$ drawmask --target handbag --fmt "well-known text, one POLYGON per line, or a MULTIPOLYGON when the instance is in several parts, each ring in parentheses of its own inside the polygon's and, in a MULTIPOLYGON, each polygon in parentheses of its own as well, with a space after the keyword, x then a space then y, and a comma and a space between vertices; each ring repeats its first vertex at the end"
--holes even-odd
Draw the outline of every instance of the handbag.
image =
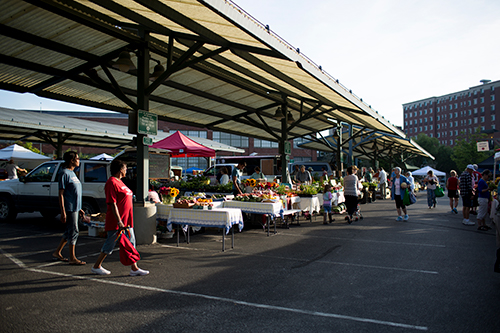
POLYGON ((417 202, 417 199, 414 193, 412 192, 411 191, 409 195, 410 197, 410 203, 413 204, 417 202))
POLYGON ((434 191, 436 197, 442 197, 446 194, 444 194, 444 189, 441 187, 439 186, 438 185, 434 191))
POLYGON ((123 265, 128 266, 132 265, 140 260, 140 254, 130 241, 128 237, 125 234, 127 231, 130 238, 130 232, 128 227, 122 230, 121 230, 117 237, 120 237, 119 241, 120 251, 120 261, 123 265))

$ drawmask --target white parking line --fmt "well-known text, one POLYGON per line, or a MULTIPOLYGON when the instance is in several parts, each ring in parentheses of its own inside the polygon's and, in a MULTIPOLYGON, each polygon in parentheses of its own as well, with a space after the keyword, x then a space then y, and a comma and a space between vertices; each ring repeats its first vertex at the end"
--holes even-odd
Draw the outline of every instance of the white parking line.
MULTIPOLYGON (((436 271, 422 270, 393 267, 359 264, 321 260, 317 260, 316 263, 350 266, 367 268, 372 269, 378 269, 409 272, 427 274, 433 274, 435 275, 440 274, 436 271)), ((233 250, 229 253, 248 256, 253 256, 272 259, 285 260, 300 262, 307 262, 311 260, 307 259, 302 259, 286 257, 259 254, 251 253, 245 253, 237 250, 233 250)), ((201 248, 187 247, 168 245, 162 245, 160 246, 175 249, 187 250, 192 251, 201 251, 206 252, 211 250, 201 248)), ((220 251, 212 251, 215 253, 220 253, 220 251)))
POLYGON ((94 278, 63 273, 47 271, 39 269, 30 268, 26 268, 26 270, 39 273, 49 274, 90 281, 125 287, 157 292, 167 293, 175 295, 201 298, 216 301, 236 304, 244 306, 279 311, 290 312, 312 316, 322 317, 346 320, 388 326, 423 331, 427 331, 429 327, 400 323, 352 316, 330 313, 312 311, 300 309, 277 306, 265 304, 242 301, 234 299, 196 293, 179 291, 146 286, 137 285, 114 281, 102 278, 94 278))
POLYGON ((373 319, 330 313, 312 311, 300 309, 277 306, 265 304, 249 302, 222 297, 189 292, 178 291, 154 287, 144 286, 131 284, 100 278, 94 278, 64 273, 48 271, 36 268, 28 268, 18 259, 7 253, 0 248, 0 252, 21 268, 33 272, 61 276, 78 279, 137 289, 166 293, 175 295, 202 298, 215 301, 231 303, 250 307, 266 309, 280 311, 297 313, 307 315, 330 318, 354 321, 394 327, 417 330, 423 331, 427 331, 428 327, 373 319))

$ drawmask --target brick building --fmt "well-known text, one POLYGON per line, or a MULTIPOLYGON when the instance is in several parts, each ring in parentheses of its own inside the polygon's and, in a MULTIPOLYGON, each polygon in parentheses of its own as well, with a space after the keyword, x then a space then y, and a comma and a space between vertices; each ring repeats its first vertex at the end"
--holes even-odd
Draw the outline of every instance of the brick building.
MULTIPOLYGON (((240 136, 178 124, 163 121, 159 121, 158 126, 158 130, 168 133, 172 133, 178 130, 188 136, 205 138, 245 150, 244 155, 249 155, 253 153, 260 155, 278 155, 278 143, 269 141, 240 136)), ((128 116, 124 114, 111 112, 76 112, 54 111, 42 111, 44 113, 77 118, 94 121, 126 126, 128 125, 128 116)), ((293 143, 292 148, 291 157, 295 162, 310 161, 316 161, 318 153, 314 150, 299 148, 296 146, 304 141, 300 139, 296 139, 293 143)), ((185 168, 194 167, 206 168, 206 158, 190 158, 186 159, 180 158, 173 163, 185 168)), ((87 147, 70 147, 64 146, 62 150, 74 149, 83 154, 99 154, 104 152, 110 154, 117 153, 112 149, 99 149, 87 147)), ((47 154, 54 154, 54 148, 48 144, 42 144, 42 151, 47 154)), ((33 111, 39 113, 40 111, 33 111)))
POLYGON ((496 111, 500 106, 498 105, 500 97, 500 81, 481 80, 481 85, 471 87, 466 90, 455 92, 441 96, 428 98, 404 104, 403 103, 404 115, 404 130, 407 136, 415 139, 420 132, 432 137, 438 138, 441 144, 449 146, 453 146, 458 138, 464 134, 468 137, 471 134, 479 127, 481 130, 491 134, 493 138, 500 139, 500 121, 496 115, 496 111))

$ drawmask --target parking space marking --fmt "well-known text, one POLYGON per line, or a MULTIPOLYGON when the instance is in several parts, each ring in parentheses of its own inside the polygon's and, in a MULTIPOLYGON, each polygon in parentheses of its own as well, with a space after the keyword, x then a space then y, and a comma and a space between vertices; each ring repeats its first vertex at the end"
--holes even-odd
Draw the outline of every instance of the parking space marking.
POLYGON ((235 304, 245 306, 263 309, 295 313, 304 315, 322 317, 352 321, 387 326, 423 331, 427 331, 429 327, 393 322, 373 319, 353 316, 322 312, 313 311, 258 303, 249 302, 228 298, 189 292, 172 290, 147 286, 137 285, 99 278, 95 278, 64 273, 47 271, 45 270, 33 268, 25 268, 26 270, 38 273, 49 274, 90 281, 113 285, 144 290, 149 291, 165 293, 182 296, 201 298, 210 300, 235 304))
MULTIPOLYGON (((319 260, 315 262, 317 263, 350 266, 366 268, 373 269, 377 269, 398 271, 437 275, 439 272, 435 271, 403 268, 395 267, 382 266, 359 264, 323 260, 319 260)), ((237 255, 253 256, 273 259, 294 261, 303 262, 309 262, 309 259, 302 259, 286 257, 259 254, 251 253, 247 253, 235 250, 233 250, 229 253, 239 254, 237 255)), ((187 247, 168 245, 162 245, 160 246, 175 249, 187 250, 192 251, 201 251, 206 252, 211 250, 201 248, 187 247)), ((220 251, 212 251, 215 253, 220 253, 220 251)))
POLYGON ((0 242, 6 242, 19 240, 23 240, 33 238, 37 238, 43 236, 54 235, 58 235, 55 233, 40 233, 35 235, 29 236, 23 236, 10 238, 0 239, 0 242))

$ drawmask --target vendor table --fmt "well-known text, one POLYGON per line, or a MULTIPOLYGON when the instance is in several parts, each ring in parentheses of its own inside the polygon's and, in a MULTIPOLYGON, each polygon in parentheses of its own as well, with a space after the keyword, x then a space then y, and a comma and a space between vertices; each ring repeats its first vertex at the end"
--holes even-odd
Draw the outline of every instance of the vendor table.
POLYGON ((312 214, 314 212, 318 212, 319 214, 321 207, 319 201, 319 199, 317 195, 310 197, 301 197, 299 205, 299 209, 302 211, 306 211, 312 214))
MULTIPOLYGON (((172 224, 176 224, 178 228, 182 225, 202 227, 207 227, 224 228, 223 233, 222 251, 225 251, 225 234, 229 233, 230 229, 232 232, 232 248, 234 248, 234 231, 233 226, 238 223, 240 232, 243 228, 243 217, 240 209, 222 208, 214 209, 210 210, 196 209, 172 208, 169 213, 167 225, 167 229, 171 232, 172 224)), ((177 232, 177 245, 179 245, 179 232, 177 232)), ((188 244, 189 242, 189 231, 188 233, 188 244)))
MULTIPOLYGON (((275 217, 279 217, 283 218, 283 206, 280 201, 274 202, 254 202, 238 201, 232 200, 230 201, 225 201, 223 207, 226 208, 239 208, 243 212, 255 214, 265 214, 268 218, 266 219, 267 231, 269 237, 269 217, 274 219, 275 217)), ((276 222, 274 228, 274 234, 276 234, 276 222)))

